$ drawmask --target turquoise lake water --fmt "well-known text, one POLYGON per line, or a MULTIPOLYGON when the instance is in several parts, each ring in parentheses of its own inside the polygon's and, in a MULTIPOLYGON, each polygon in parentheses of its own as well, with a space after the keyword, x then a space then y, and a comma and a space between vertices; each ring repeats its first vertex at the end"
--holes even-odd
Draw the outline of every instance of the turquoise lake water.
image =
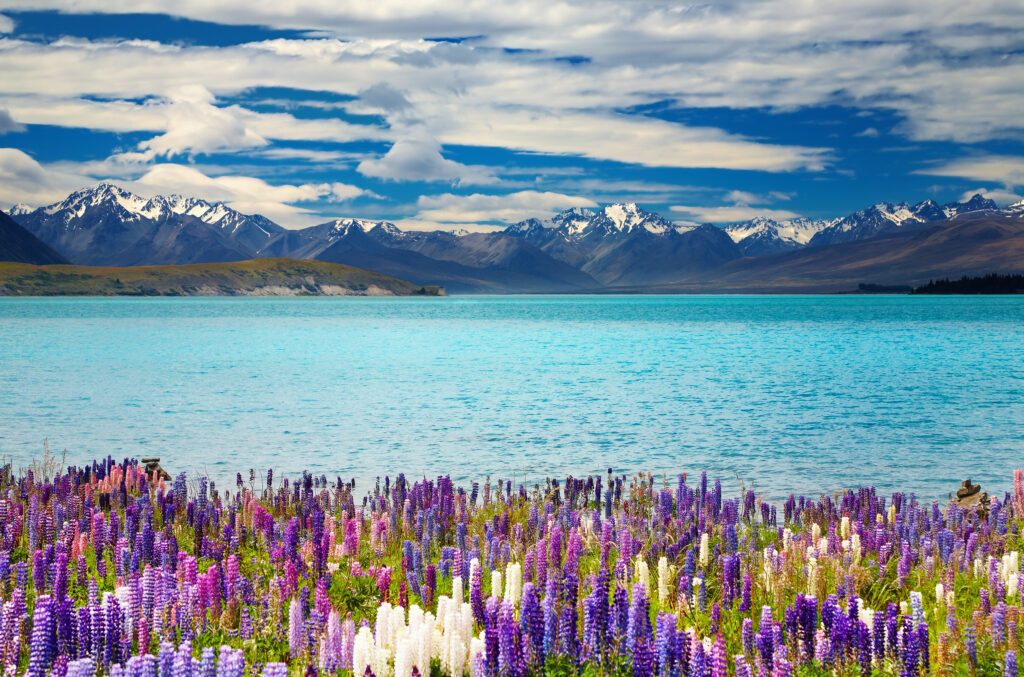
POLYGON ((247 469, 321 473, 366 481, 383 473, 450 474, 460 480, 493 476, 517 481, 592 472, 649 470, 659 474, 706 470, 733 488, 741 481, 770 497, 869 484, 943 498, 967 475, 991 491, 1010 488, 1012 468, 1024 465, 1024 298, 868 296, 810 297, 533 297, 214 299, 0 299, 0 454, 23 466, 42 451, 44 440, 75 463, 103 455, 160 456, 171 471, 204 471, 223 480, 247 469))

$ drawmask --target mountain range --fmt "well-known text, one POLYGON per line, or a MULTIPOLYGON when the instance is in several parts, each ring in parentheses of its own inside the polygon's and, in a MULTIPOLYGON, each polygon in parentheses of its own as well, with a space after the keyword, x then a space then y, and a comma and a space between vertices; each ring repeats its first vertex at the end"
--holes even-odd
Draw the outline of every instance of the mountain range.
MULTIPOLYGON (((763 281, 768 272, 785 278, 779 266, 808 266, 808 261, 845 260, 853 251, 867 257, 868 249, 856 246, 871 241, 870 255, 877 258, 881 249, 907 247, 907 235, 955 226, 964 219, 1005 222, 1009 231, 1024 226, 1024 202, 1002 209, 982 196, 941 206, 930 199, 917 203, 881 203, 838 218, 778 220, 762 217, 726 226, 679 224, 631 203, 565 210, 546 220, 529 219, 492 232, 404 231, 389 222, 344 218, 298 230, 285 229, 261 215, 245 215, 224 204, 174 195, 145 198, 106 183, 74 193, 56 204, 34 209, 19 205, 9 212, 16 222, 55 254, 81 265, 122 266, 225 262, 256 258, 314 259, 354 266, 404 279, 418 285, 442 285, 453 292, 570 292, 656 288, 729 278, 734 283, 763 281)), ((908 273, 914 268, 913 256, 901 264, 908 273)), ((942 270, 943 276, 975 271, 942 270)), ((0 247, 10 237, 0 235, 0 247)))

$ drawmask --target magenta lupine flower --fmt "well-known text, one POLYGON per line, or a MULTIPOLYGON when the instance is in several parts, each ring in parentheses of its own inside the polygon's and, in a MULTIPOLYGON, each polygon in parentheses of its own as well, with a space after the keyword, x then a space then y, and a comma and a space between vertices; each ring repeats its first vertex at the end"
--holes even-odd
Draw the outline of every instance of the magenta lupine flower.
POLYGON ((727 677, 727 661, 725 639, 721 634, 718 634, 712 647, 710 657, 711 677, 727 677))

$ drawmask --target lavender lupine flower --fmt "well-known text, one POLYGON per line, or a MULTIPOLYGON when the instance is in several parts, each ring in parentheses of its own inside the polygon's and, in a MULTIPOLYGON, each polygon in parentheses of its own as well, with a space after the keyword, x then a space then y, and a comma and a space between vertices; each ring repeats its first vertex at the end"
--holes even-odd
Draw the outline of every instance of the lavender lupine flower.
POLYGON ((290 655, 294 658, 298 658, 303 652, 305 648, 305 640, 303 616, 301 605, 297 597, 293 597, 289 605, 289 620, 288 635, 290 655))
POLYGON ((735 656, 735 673, 736 677, 753 677, 751 669, 744 655, 740 654, 735 656))
POLYGON ((1004 659, 1004 677, 1017 677, 1017 661, 1016 652, 1012 650, 1006 652, 1004 659))

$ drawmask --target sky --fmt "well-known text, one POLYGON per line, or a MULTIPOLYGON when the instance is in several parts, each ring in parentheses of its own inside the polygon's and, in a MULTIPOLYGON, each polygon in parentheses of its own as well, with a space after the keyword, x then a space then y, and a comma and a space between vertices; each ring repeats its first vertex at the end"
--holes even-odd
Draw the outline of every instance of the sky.
POLYGON ((778 218, 839 216, 881 201, 959 200, 980 192, 1002 204, 1018 201, 1024 190, 1024 7, 1020 0, 856 0, 840 3, 764 0, 685 4, 640 0, 519 0, 515 2, 416 0, 0 0, 0 209, 20 202, 39 207, 106 179, 145 196, 174 193, 222 201, 243 212, 262 214, 291 229, 342 217, 388 219, 407 229, 485 229, 570 208, 630 201, 680 222, 731 223, 761 214, 778 218))

